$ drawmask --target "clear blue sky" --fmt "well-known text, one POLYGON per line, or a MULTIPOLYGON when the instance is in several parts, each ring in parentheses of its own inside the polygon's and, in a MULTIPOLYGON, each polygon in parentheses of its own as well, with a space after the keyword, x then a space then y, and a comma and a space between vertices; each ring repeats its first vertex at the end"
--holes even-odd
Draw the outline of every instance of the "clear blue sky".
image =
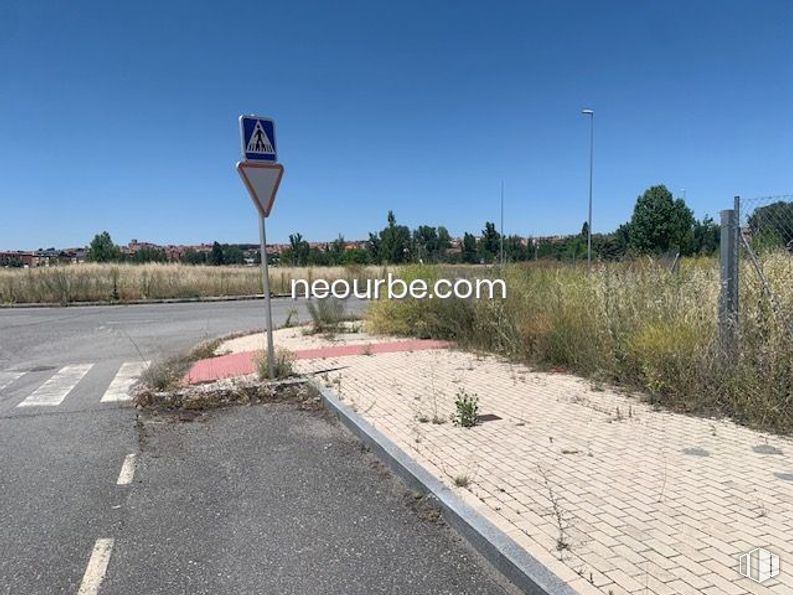
POLYGON ((589 128, 580 108, 595 109, 595 231, 610 231, 629 217, 635 197, 651 184, 664 183, 677 194, 684 188, 697 217, 727 208, 734 194, 749 196, 793 192, 793 3, 788 1, 502 2, 364 0, 357 2, 44 1, 0 0, 0 249, 82 245, 105 228, 119 244, 135 238, 163 243, 258 241, 253 208, 233 167, 239 156, 237 115, 252 112, 274 116, 286 175, 268 226, 269 241, 285 241, 294 230, 313 240, 357 239, 383 226, 388 208, 406 225, 445 224, 454 235, 481 229, 486 219, 497 221, 500 180, 506 184, 506 232, 524 235, 578 232, 586 216, 589 128))

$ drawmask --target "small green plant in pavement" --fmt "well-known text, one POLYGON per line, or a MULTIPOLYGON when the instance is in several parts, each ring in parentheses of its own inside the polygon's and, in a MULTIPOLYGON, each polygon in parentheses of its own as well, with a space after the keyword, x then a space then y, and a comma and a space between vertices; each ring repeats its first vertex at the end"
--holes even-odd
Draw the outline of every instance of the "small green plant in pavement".
POLYGON ((479 409, 478 396, 475 394, 470 394, 463 389, 459 389, 456 398, 455 403, 456 411, 454 415, 454 424, 468 429, 478 424, 479 418, 479 409))

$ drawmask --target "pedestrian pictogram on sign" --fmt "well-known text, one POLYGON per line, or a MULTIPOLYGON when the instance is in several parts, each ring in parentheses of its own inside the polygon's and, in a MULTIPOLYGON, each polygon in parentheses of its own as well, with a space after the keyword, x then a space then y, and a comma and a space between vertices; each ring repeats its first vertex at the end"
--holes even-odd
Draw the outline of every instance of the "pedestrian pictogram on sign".
POLYGON ((273 162, 277 161, 276 143, 273 119, 257 116, 240 116, 240 129, 242 145, 243 161, 260 161, 273 162))
POLYGON ((262 126, 260 121, 257 120, 253 132, 246 148, 246 152, 262 154, 270 154, 274 153, 273 147, 262 126))

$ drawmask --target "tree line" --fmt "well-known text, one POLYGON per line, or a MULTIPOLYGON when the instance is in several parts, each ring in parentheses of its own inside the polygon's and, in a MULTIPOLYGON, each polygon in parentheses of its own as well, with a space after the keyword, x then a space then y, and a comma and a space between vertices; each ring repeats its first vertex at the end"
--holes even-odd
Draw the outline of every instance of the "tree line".
MULTIPOLYGON (((394 212, 388 211, 386 226, 379 231, 370 233, 365 248, 345 249, 345 242, 341 236, 324 249, 310 246, 299 233, 290 235, 290 247, 280 255, 282 263, 294 265, 359 264, 398 264, 411 262, 490 263, 500 260, 502 239, 494 222, 486 221, 479 236, 466 232, 454 250, 452 238, 444 226, 421 225, 414 229, 398 224, 394 212)), ((682 198, 675 199, 665 186, 659 185, 648 189, 637 199, 631 219, 611 233, 596 233, 592 235, 593 259, 608 261, 649 254, 711 255, 719 248, 720 228, 709 216, 697 220, 682 198)), ((588 228, 585 222, 579 234, 549 238, 524 238, 517 235, 506 235, 503 239, 504 258, 508 262, 548 259, 567 261, 586 259, 588 228)))
MULTIPOLYGON (((445 226, 421 225, 414 229, 398 223, 394 213, 389 210, 384 228, 371 234, 363 245, 349 245, 341 235, 336 240, 320 246, 312 245, 299 233, 289 235, 289 246, 279 254, 268 255, 274 265, 311 266, 421 263, 494 263, 500 259, 502 238, 494 222, 487 221, 478 236, 466 231, 457 244, 445 226)), ((594 260, 611 261, 642 255, 712 255, 719 249, 720 227, 710 216, 697 219, 682 198, 675 198, 663 184, 649 188, 637 198, 631 218, 612 232, 592 234, 592 250, 594 260)), ((565 261, 586 260, 588 227, 585 222, 579 234, 547 238, 526 238, 510 234, 503 238, 504 257, 508 263, 543 259, 565 261)), ((761 238, 766 245, 793 246, 793 202, 779 202, 755 210, 748 220, 750 232, 761 238)), ((95 237, 88 250, 87 259, 100 262, 167 262, 165 250, 147 247, 125 256, 106 231, 95 237)), ((178 258, 183 263, 215 265, 246 263, 246 254, 240 246, 215 242, 209 252, 189 250, 178 258)), ((255 264, 261 261, 259 251, 248 251, 255 264)))

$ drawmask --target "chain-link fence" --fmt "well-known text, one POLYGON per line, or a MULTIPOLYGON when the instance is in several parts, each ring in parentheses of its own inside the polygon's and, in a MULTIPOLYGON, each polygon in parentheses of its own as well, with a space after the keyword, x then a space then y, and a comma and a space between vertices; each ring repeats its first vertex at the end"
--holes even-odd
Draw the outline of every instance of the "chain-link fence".
POLYGON ((793 195, 760 197, 740 200, 740 247, 745 255, 742 269, 744 273, 740 291, 749 293, 748 298, 760 293, 767 302, 778 325, 793 338, 793 195))
POLYGON ((732 209, 721 211, 719 330, 722 356, 719 373, 723 380, 718 390, 723 393, 735 418, 788 432, 793 424, 793 195, 745 199, 736 198, 732 209))
POLYGON ((741 199, 742 222, 742 231, 755 253, 783 250, 793 253, 793 195, 784 195, 741 199))

